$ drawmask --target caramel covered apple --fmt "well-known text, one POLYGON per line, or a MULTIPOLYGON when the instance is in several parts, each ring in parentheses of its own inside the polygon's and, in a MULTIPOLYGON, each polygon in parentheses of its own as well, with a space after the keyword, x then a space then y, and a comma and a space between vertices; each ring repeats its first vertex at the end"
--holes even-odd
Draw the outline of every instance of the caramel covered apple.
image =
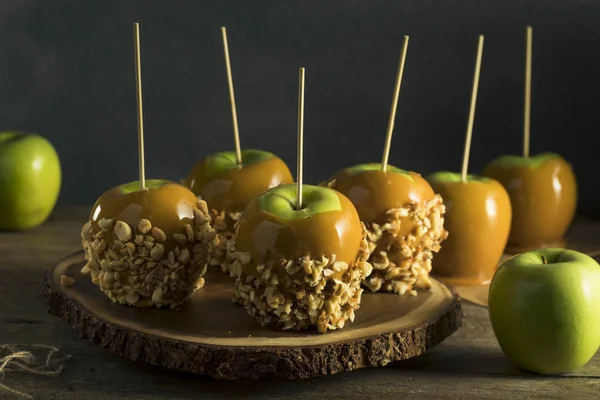
POLYGON ((446 207, 445 226, 451 233, 438 253, 433 260, 431 274, 445 283, 452 285, 482 285, 489 284, 496 271, 507 241, 511 223, 511 204, 507 193, 501 184, 490 178, 468 175, 463 182, 460 173, 446 172, 438 172, 426 177, 433 189, 443 197, 446 207))
POLYGON ((138 181, 118 186, 104 193, 95 203, 88 221, 83 227, 81 235, 87 263, 80 272, 91 277, 93 282, 114 302, 138 307, 161 306, 177 307, 205 284, 203 278, 213 251, 218 243, 218 237, 211 225, 211 220, 206 203, 199 199, 188 189, 181 185, 165 180, 147 180, 143 189, 138 181))
POLYGON ((293 178, 288 167, 280 158, 269 152, 258 150, 247 149, 241 151, 242 165, 238 164, 235 152, 231 151, 218 153, 208 156, 195 165, 184 183, 200 199, 206 201, 210 210, 213 226, 219 236, 220 243, 211 260, 209 265, 220 266, 224 272, 229 272, 225 260, 227 243, 234 234, 234 225, 247 204, 257 195, 271 188, 282 184, 293 183, 293 178))
POLYGON ((346 168, 338 172, 327 185, 348 197, 355 207, 361 220, 366 227, 370 262, 373 268, 372 274, 362 283, 373 292, 382 291, 415 295, 417 289, 426 289, 431 287, 429 276, 433 254, 439 250, 448 233, 444 227, 444 218, 445 208, 442 199, 418 173, 406 171, 390 165, 383 172, 381 164, 372 163, 346 168))
POLYGON ((354 320, 354 313, 359 307, 363 290, 360 285, 371 271, 365 228, 350 200, 340 193, 325 187, 302 185, 304 199, 301 208, 296 207, 297 195, 297 186, 292 184, 275 187, 254 198, 245 209, 238 221, 236 235, 228 244, 229 267, 235 280, 234 298, 255 318, 263 325, 270 325, 285 329, 303 330, 316 328, 320 332, 343 328, 346 322, 354 320))
POLYGON ((558 154, 546 153, 530 156, 530 136, 532 44, 532 27, 528 26, 526 31, 525 93, 523 135, 523 150, 521 155, 507 155, 496 158, 483 170, 483 175, 497 180, 505 187, 511 199, 512 211, 512 223, 506 251, 510 253, 518 253, 545 247, 565 247, 564 236, 575 215, 578 195, 576 177, 570 164, 558 154))
POLYGON ((479 34, 478 47, 464 149, 461 172, 439 172, 427 177, 433 189, 442 195, 446 204, 446 226, 451 234, 433 261, 432 274, 449 285, 484 285, 490 282, 496 270, 506 244, 511 220, 511 209, 508 194, 498 182, 492 179, 468 174, 469 161, 483 48, 484 37, 479 34))
POLYGON ((507 252, 516 253, 546 247, 564 247, 564 236, 575 215, 577 203, 577 184, 575 175, 570 164, 557 154, 549 153, 544 153, 536 156, 526 157, 509 155, 497 158, 484 169, 483 175, 497 180, 506 188, 512 204, 512 222, 507 247, 507 252))

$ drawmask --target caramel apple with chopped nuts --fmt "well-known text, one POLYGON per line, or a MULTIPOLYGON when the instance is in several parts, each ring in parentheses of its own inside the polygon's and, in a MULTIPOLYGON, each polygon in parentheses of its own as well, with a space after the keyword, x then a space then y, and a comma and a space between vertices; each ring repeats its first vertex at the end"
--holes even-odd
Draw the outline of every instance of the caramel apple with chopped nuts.
POLYGON ((354 313, 359 307, 363 290, 360 286, 362 280, 371 273, 372 268, 367 261, 369 255, 365 228, 350 200, 339 192, 320 186, 302 185, 304 199, 301 208, 297 208, 297 184, 288 184, 273 188, 255 197, 246 207, 238 221, 236 235, 228 244, 229 267, 235 280, 234 299, 245 307, 248 313, 265 326, 270 325, 286 330, 300 330, 315 329, 320 333, 343 328, 346 322, 354 320, 354 313))
POLYGON ((165 180, 147 180, 142 190, 138 181, 118 186, 104 193, 96 202, 91 212, 90 219, 83 227, 81 235, 87 263, 81 271, 84 275, 89 275, 94 283, 114 302, 138 307, 157 307, 168 306, 172 308, 178 306, 204 285, 204 275, 213 252, 218 243, 218 237, 211 225, 211 220, 206 203, 184 186, 165 180))
POLYGON ((219 236, 220 243, 211 260, 209 265, 220 266, 223 272, 229 272, 225 260, 227 243, 234 234, 234 225, 247 204, 256 196, 266 190, 281 184, 293 183, 294 180, 288 167, 280 158, 271 153, 260 150, 247 149, 241 151, 242 164, 238 165, 235 151, 222 152, 210 155, 196 164, 185 181, 185 185, 197 195, 199 199, 206 201, 211 213, 213 225, 219 236))
POLYGON ((429 277, 433 253, 439 251, 448 234, 444 227, 444 218, 445 208, 441 196, 435 193, 427 181, 418 173, 406 171, 390 165, 383 172, 381 164, 373 163, 354 166, 340 170, 327 185, 348 197, 355 207, 368 232, 369 260, 374 270, 362 283, 373 292, 383 291, 401 294, 417 295, 417 289, 428 289, 432 286, 429 277))

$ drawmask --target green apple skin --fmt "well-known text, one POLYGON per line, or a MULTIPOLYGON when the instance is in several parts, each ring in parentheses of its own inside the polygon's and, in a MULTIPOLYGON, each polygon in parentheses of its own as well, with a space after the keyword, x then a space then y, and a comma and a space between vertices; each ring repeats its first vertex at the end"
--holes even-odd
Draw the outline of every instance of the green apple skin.
MULTIPOLYGON (((139 191, 144 190, 144 189, 141 189, 140 181, 133 181, 128 183, 117 186, 118 191, 123 194, 128 194, 139 191)), ((168 184, 173 184, 174 182, 162 179, 149 179, 144 182, 145 189, 151 189, 158 188, 168 184)))
MULTIPOLYGON (((367 171, 382 171, 382 163, 365 163, 345 168, 344 172, 349 176, 351 176, 367 171)), ((414 181, 413 175, 412 177, 408 171, 407 171, 391 165, 387 165, 386 172, 394 173, 406 176, 409 180, 414 181)))
MULTIPOLYGON (((223 152, 216 153, 207 157, 206 161, 205 172, 207 176, 211 178, 223 173, 223 172, 239 168, 237 161, 237 156, 235 151, 225 151, 223 152)), ((241 152, 243 165, 246 166, 268 160, 275 157, 274 154, 266 151, 253 149, 242 149, 241 152)))
POLYGON ((519 254, 505 261, 496 272, 489 289, 489 314, 493 329, 502 350, 511 361, 523 370, 546 375, 563 374, 583 366, 594 356, 600 345, 600 267, 594 259, 576 251, 557 248, 548 248, 519 254))
POLYGON ((297 184, 285 184, 273 188, 259 195, 259 206, 262 211, 266 211, 272 213, 280 218, 288 220, 306 218, 321 213, 332 211, 340 211, 342 208, 338 193, 332 189, 320 186, 306 185, 302 186, 303 204, 302 209, 297 209, 297 184))
POLYGON ((55 206, 61 189, 62 177, 60 162, 56 150, 48 140, 39 135, 16 132, 0 132, 0 230, 25 230, 38 226, 47 220, 55 206))
POLYGON ((544 164, 547 161, 553 159, 560 158, 559 154, 548 152, 529 157, 525 157, 518 155, 507 155, 501 156, 493 160, 489 165, 507 168, 517 166, 522 166, 526 167, 537 168, 544 164))
MULTIPOLYGON (((435 172, 425 178, 429 182, 461 183, 462 181, 462 175, 459 173, 448 171, 441 171, 439 172, 435 172)), ((475 175, 467 174, 466 178, 466 182, 489 182, 490 178, 475 175)))

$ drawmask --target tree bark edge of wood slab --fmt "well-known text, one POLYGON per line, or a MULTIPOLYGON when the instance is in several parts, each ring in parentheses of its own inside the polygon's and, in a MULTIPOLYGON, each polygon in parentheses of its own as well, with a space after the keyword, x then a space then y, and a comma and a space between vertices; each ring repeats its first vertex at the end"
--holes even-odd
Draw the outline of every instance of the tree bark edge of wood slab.
POLYGON ((275 378, 284 379, 303 379, 370 367, 384 366, 392 362, 411 358, 422 354, 447 338, 462 326, 462 313, 461 300, 453 289, 453 302, 437 319, 423 323, 411 329, 398 332, 390 332, 359 339, 320 345, 297 347, 216 346, 160 337, 109 324, 93 315, 87 310, 80 307, 67 295, 53 287, 50 269, 44 278, 44 291, 49 313, 60 318, 74 328, 80 338, 86 338, 92 343, 131 360, 169 369, 205 375, 221 380, 275 378))

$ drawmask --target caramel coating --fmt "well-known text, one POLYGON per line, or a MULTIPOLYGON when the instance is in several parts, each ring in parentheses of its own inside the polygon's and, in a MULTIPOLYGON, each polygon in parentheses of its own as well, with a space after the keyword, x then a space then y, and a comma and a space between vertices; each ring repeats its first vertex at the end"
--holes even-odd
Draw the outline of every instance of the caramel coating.
MULTIPOLYGON (((90 216, 93 231, 97 233, 100 229, 97 224, 103 218, 124 222, 134 227, 143 219, 148 219, 153 225, 161 228, 170 240, 173 233, 181 233, 182 227, 186 224, 193 225, 194 213, 198 199, 190 190, 179 184, 165 180, 148 180, 146 190, 135 190, 129 193, 124 193, 121 185, 107 191, 97 200, 92 209, 90 216)), ((107 232, 104 239, 110 245, 114 239, 114 232, 107 232)), ((169 248, 169 241, 165 244, 165 248, 169 248)))
POLYGON ((350 200, 336 191, 342 210, 322 212, 300 219, 283 219, 260 208, 260 196, 252 200, 244 211, 238 223, 236 238, 237 250, 250 253, 253 266, 263 264, 269 259, 293 260, 306 256, 314 258, 336 256, 336 260, 351 264, 357 260, 363 233, 361 223, 358 215, 350 200))
POLYGON ((509 167, 491 164, 484 170, 483 175, 498 180, 506 189, 510 197, 512 208, 512 225, 508 242, 507 251, 514 253, 545 247, 564 245, 563 238, 575 215, 577 203, 577 185, 574 173, 570 165, 561 157, 557 155, 546 160, 539 166, 514 165, 509 167))
MULTIPOLYGON (((420 174, 413 172, 403 174, 390 171, 374 170, 368 170, 353 174, 347 169, 343 169, 335 175, 330 187, 340 192, 349 198, 356 208, 361 220, 366 223, 373 222, 383 224, 386 220, 386 213, 391 209, 400 208, 411 202, 422 205, 436 195, 429 184, 420 174)), ((411 221, 404 219, 399 235, 404 236, 410 233, 414 227, 411 221)))
POLYGON ((162 180, 148 180, 144 189, 139 189, 139 182, 133 182, 110 189, 98 199, 92 210, 90 220, 83 226, 81 235, 87 263, 81 270, 82 274, 90 276, 92 280, 113 302, 138 307, 176 307, 204 285, 204 275, 214 249, 219 243, 217 234, 210 224, 211 220, 206 202, 198 199, 190 190, 179 184, 162 180))
POLYGON ((254 197, 268 189, 279 185, 294 182, 291 172, 285 163, 278 157, 274 155, 271 158, 250 164, 243 164, 242 167, 226 170, 212 177, 207 171, 208 157, 201 161, 193 168, 187 179, 187 185, 194 193, 206 201, 210 209, 229 212, 241 212, 254 197))
POLYGON ((433 189, 444 198, 446 207, 445 220, 445 226, 450 234, 437 254, 432 261, 432 275, 450 285, 481 285, 490 283, 497 268, 507 242, 511 221, 511 206, 507 192, 496 180, 475 178, 464 182, 444 182, 434 179, 430 180, 433 189))

